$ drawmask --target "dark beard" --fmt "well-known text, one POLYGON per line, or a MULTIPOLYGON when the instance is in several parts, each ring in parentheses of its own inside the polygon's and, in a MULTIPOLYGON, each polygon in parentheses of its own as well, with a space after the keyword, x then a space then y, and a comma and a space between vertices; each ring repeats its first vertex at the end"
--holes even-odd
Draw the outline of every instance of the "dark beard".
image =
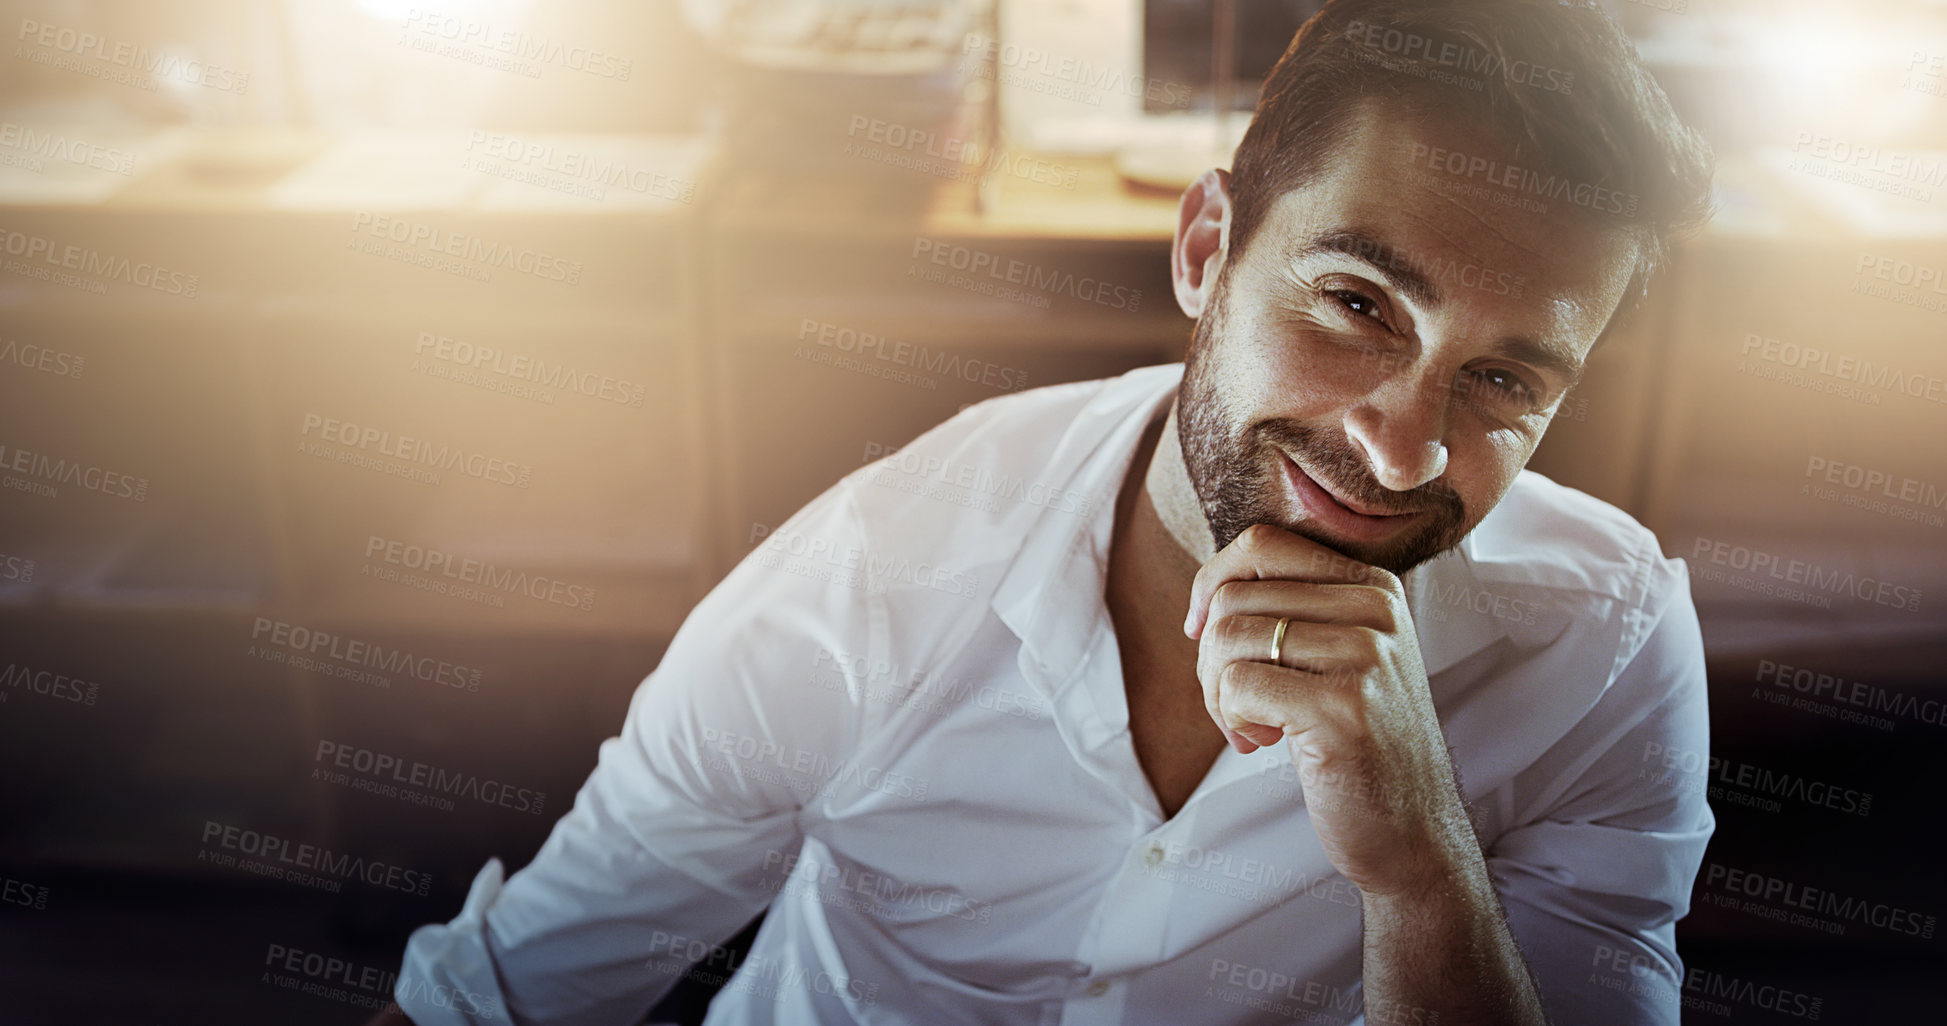
POLYGON ((1178 398, 1178 438, 1188 475, 1197 494, 1217 550, 1227 548, 1249 525, 1269 523, 1320 543, 1348 557, 1401 574, 1455 546, 1469 530, 1464 504, 1451 487, 1438 479, 1406 492, 1394 492, 1379 484, 1348 440, 1292 421, 1268 420, 1248 425, 1233 437, 1229 429, 1233 419, 1217 389, 1208 355, 1222 319, 1229 276, 1221 271, 1210 309, 1197 321, 1178 398), (1398 537, 1375 545, 1334 540, 1315 521, 1286 522, 1286 487, 1280 449, 1293 455, 1301 466, 1366 508, 1424 511, 1418 521, 1398 537))

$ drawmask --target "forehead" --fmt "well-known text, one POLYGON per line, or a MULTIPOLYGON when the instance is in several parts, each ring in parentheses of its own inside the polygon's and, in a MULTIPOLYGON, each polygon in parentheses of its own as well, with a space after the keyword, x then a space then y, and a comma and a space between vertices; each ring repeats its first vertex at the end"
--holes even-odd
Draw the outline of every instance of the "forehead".
POLYGON ((1369 103, 1360 110, 1322 173, 1277 199, 1250 243, 1253 261, 1262 244, 1266 258, 1283 263, 1322 237, 1352 231, 1385 243, 1376 260, 1416 266, 1461 308, 1493 312, 1498 318, 1527 320, 1526 328, 1566 334, 1584 345, 1592 343, 1627 288, 1635 254, 1629 217, 1634 198, 1594 183, 1574 181, 1526 161, 1490 134, 1450 121, 1427 122, 1386 114, 1369 103), (1477 287, 1482 280, 1498 283, 1494 288, 1477 287))

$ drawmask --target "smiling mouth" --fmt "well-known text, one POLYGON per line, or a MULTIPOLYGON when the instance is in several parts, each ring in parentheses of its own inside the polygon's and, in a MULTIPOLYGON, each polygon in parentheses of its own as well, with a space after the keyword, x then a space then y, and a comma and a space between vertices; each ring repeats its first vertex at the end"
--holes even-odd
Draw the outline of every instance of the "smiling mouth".
POLYGON ((1281 454, 1288 483, 1308 516, 1331 528, 1360 540, 1376 540, 1393 534, 1403 526, 1419 517, 1424 511, 1387 511, 1343 497, 1339 491, 1307 473, 1287 454, 1281 454))

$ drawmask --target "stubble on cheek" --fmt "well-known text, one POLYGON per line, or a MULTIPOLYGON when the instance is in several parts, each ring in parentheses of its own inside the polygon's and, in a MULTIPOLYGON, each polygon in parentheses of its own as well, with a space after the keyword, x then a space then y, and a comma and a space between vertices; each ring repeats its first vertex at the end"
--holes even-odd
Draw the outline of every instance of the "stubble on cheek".
POLYGON ((1262 464, 1232 433, 1232 420, 1217 380, 1220 376, 1215 350, 1216 325, 1223 319, 1223 289, 1220 285, 1211 309, 1199 320, 1194 333, 1179 404, 1178 435, 1185 466, 1217 550, 1227 548, 1243 530, 1257 522, 1282 523, 1281 510, 1265 507, 1266 479, 1262 464))

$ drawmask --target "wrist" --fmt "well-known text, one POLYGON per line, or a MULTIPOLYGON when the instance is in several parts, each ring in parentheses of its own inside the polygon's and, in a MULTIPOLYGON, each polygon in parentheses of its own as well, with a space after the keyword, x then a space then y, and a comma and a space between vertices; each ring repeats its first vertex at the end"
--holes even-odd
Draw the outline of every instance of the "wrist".
POLYGON ((1424 872, 1415 886, 1366 893, 1362 899, 1363 965, 1369 1008, 1403 1009, 1414 1016, 1426 1011, 1427 1019, 1367 1017, 1369 1022, 1436 1021, 1462 1023, 1528 1024, 1547 1026, 1531 972, 1506 922, 1483 859, 1476 852, 1477 874, 1462 863, 1424 872))
POLYGON ((1470 834, 1463 843, 1443 844, 1403 863, 1383 880, 1369 881, 1361 885, 1362 903, 1368 915, 1435 916, 1450 912, 1468 912, 1494 900, 1492 885, 1481 850, 1470 834))

